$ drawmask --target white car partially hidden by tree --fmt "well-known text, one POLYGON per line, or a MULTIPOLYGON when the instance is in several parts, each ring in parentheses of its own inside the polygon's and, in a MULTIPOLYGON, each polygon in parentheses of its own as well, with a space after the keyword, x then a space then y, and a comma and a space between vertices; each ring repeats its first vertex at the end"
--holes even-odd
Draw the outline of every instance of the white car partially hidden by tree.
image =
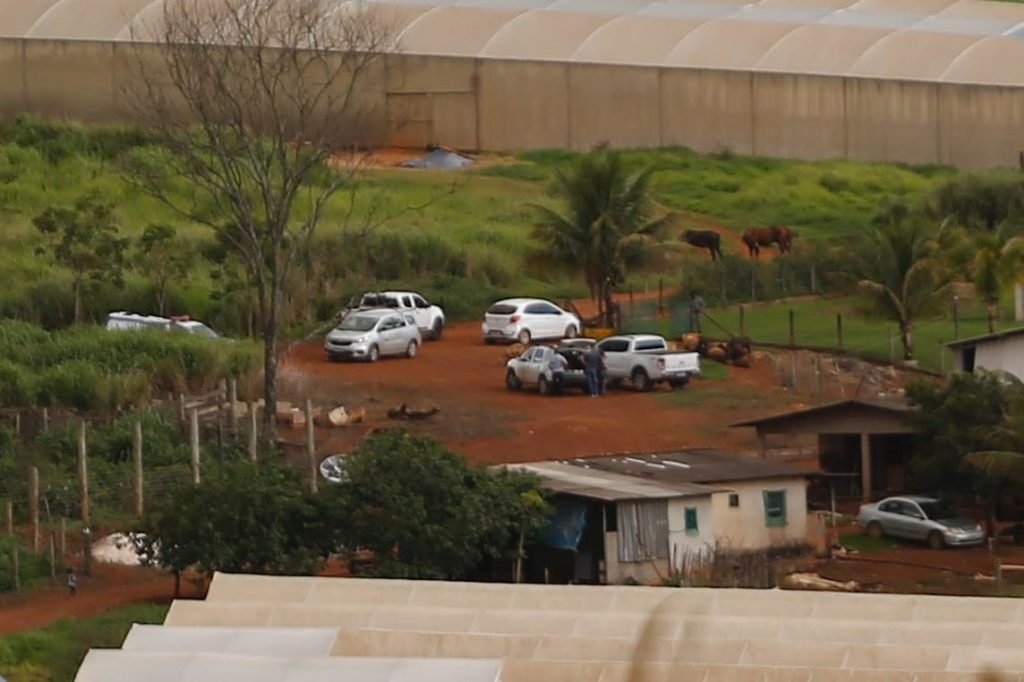
POLYGON ((494 343, 500 341, 509 341, 529 345, 533 340, 573 338, 577 337, 582 327, 580 319, 575 315, 544 299, 520 298, 511 298, 497 301, 487 310, 482 327, 482 335, 485 343, 494 343))

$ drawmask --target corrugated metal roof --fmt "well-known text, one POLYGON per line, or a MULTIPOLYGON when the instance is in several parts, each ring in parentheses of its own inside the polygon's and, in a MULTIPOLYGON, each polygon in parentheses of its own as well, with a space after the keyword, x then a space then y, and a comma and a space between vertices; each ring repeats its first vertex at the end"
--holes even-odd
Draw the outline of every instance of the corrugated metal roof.
MULTIPOLYGON (((707 68, 880 77, 892 79, 1024 86, 1024 69, 1018 68, 1024 49, 1019 38, 1024 30, 1024 5, 968 0, 763 0, 749 3, 737 0, 376 0, 370 2, 397 8, 458 7, 464 9, 441 28, 433 22, 414 22, 422 12, 406 12, 396 26, 401 48, 412 54, 707 68), (623 44, 623 37, 605 27, 625 17, 658 17, 666 26, 658 29, 658 42, 645 49, 623 44), (820 54, 835 51, 842 58, 822 60, 820 54), (837 26, 850 32, 805 30, 837 26), (865 42, 866 30, 879 32, 874 40, 865 42), (912 39, 887 40, 902 34, 912 34, 912 39), (950 36, 962 36, 963 42, 950 41, 950 36), (872 52, 877 44, 884 44, 885 50, 872 52), (475 33, 470 41, 462 36, 465 32, 475 33), (665 42, 665 36, 675 36, 675 42, 665 42)), ((129 27, 147 27, 161 20, 161 0, 0 0, 0 37, 70 40, 129 40, 133 34, 129 27)))
POLYGON ((588 468, 586 464, 572 464, 564 462, 543 462, 539 463, 507 465, 509 469, 532 472, 540 477, 545 488, 557 492, 610 502, 641 499, 664 499, 708 495, 720 489, 712 487, 689 483, 673 482, 669 483, 646 481, 632 476, 588 468))
POLYGON ((1024 333, 1024 327, 1007 329, 992 333, 953 341, 946 344, 948 347, 955 348, 970 345, 975 345, 991 341, 1000 340, 1016 336, 1024 333))
POLYGON ((816 473, 811 470, 780 462, 728 453, 711 449, 687 449, 668 453, 624 455, 571 460, 573 466, 615 474, 634 480, 644 480, 660 486, 671 487, 697 484, 701 487, 732 482, 807 476, 816 473))
POLYGON ((829 403, 767 416, 751 420, 733 423, 729 426, 735 427, 754 426, 774 422, 783 421, 797 417, 801 417, 811 414, 845 410, 851 407, 866 407, 894 413, 905 414, 916 409, 905 400, 883 400, 849 399, 829 403))

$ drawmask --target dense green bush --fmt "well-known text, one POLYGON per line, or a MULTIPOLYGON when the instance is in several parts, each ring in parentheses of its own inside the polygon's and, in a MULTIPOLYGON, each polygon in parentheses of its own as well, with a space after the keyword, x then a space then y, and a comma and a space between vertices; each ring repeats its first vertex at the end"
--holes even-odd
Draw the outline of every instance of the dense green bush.
POLYGON ((259 348, 255 343, 236 341, 212 341, 189 334, 170 334, 154 330, 128 333, 112 332, 93 326, 80 326, 57 332, 49 332, 25 322, 4 319, 0 324, 0 370, 0 405, 67 407, 84 410, 121 410, 141 406, 150 400, 152 392, 194 391, 210 390, 220 378, 245 375, 259 367, 259 348))

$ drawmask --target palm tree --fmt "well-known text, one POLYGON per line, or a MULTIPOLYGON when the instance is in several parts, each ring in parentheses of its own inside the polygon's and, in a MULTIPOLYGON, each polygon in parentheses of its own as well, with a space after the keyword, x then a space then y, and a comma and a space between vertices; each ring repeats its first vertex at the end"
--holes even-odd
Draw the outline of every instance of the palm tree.
POLYGON ((945 285, 943 271, 932 255, 932 240, 924 223, 911 218, 906 208, 898 205, 886 210, 877 218, 870 234, 868 247, 863 255, 858 286, 879 312, 898 323, 904 360, 913 360, 913 322, 935 305, 938 293, 945 285))
POLYGON ((980 434, 992 449, 966 454, 965 461, 981 475, 980 484, 988 501, 987 525, 990 536, 994 532, 996 507, 1005 484, 1024 485, 1024 383, 1011 375, 1005 375, 1003 384, 1007 397, 1007 407, 996 426, 988 427, 980 434))
POLYGON ((571 171, 555 170, 553 194, 564 203, 564 214, 544 205, 532 205, 537 215, 533 236, 542 246, 532 259, 538 263, 568 271, 582 272, 592 298, 598 301, 599 315, 609 327, 613 324, 613 291, 622 283, 627 269, 647 259, 660 232, 671 220, 671 216, 655 217, 655 205, 650 187, 653 169, 649 167, 631 174, 627 170, 620 154, 601 147, 583 156, 571 171))

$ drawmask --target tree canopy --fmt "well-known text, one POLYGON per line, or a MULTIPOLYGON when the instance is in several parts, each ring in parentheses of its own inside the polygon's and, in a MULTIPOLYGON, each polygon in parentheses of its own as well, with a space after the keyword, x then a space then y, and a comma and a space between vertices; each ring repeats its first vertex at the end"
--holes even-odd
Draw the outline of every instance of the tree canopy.
POLYGON ((350 551, 358 547, 372 550, 377 560, 369 572, 381 576, 437 579, 461 577, 486 558, 513 558, 519 534, 531 535, 545 523, 549 510, 540 498, 538 481, 531 476, 470 466, 465 459, 432 439, 390 429, 367 439, 346 460, 346 481, 334 489, 346 525, 341 532, 350 551))
POLYGON ((520 559, 525 540, 530 539, 546 521, 550 511, 533 476, 470 466, 466 460, 430 438, 389 430, 367 438, 346 459, 344 482, 321 486, 319 494, 309 494, 297 471, 280 461, 231 461, 196 485, 181 482, 157 501, 139 528, 146 536, 138 541, 140 556, 157 557, 159 564, 179 574, 192 566, 203 572, 312 573, 324 559, 336 553, 352 560, 360 550, 369 550, 374 559, 369 567, 352 562, 352 567, 377 576, 437 579, 460 577, 488 558, 520 559))
POLYGON ((649 167, 630 174, 620 153, 599 147, 581 158, 572 170, 555 170, 553 193, 564 205, 564 213, 543 205, 534 205, 536 216, 534 235, 541 245, 534 258, 536 263, 582 273, 592 297, 596 299, 607 324, 611 324, 612 293, 624 280, 627 268, 646 259, 660 232, 671 220, 670 216, 656 217, 655 204, 650 186, 653 168, 649 167))

